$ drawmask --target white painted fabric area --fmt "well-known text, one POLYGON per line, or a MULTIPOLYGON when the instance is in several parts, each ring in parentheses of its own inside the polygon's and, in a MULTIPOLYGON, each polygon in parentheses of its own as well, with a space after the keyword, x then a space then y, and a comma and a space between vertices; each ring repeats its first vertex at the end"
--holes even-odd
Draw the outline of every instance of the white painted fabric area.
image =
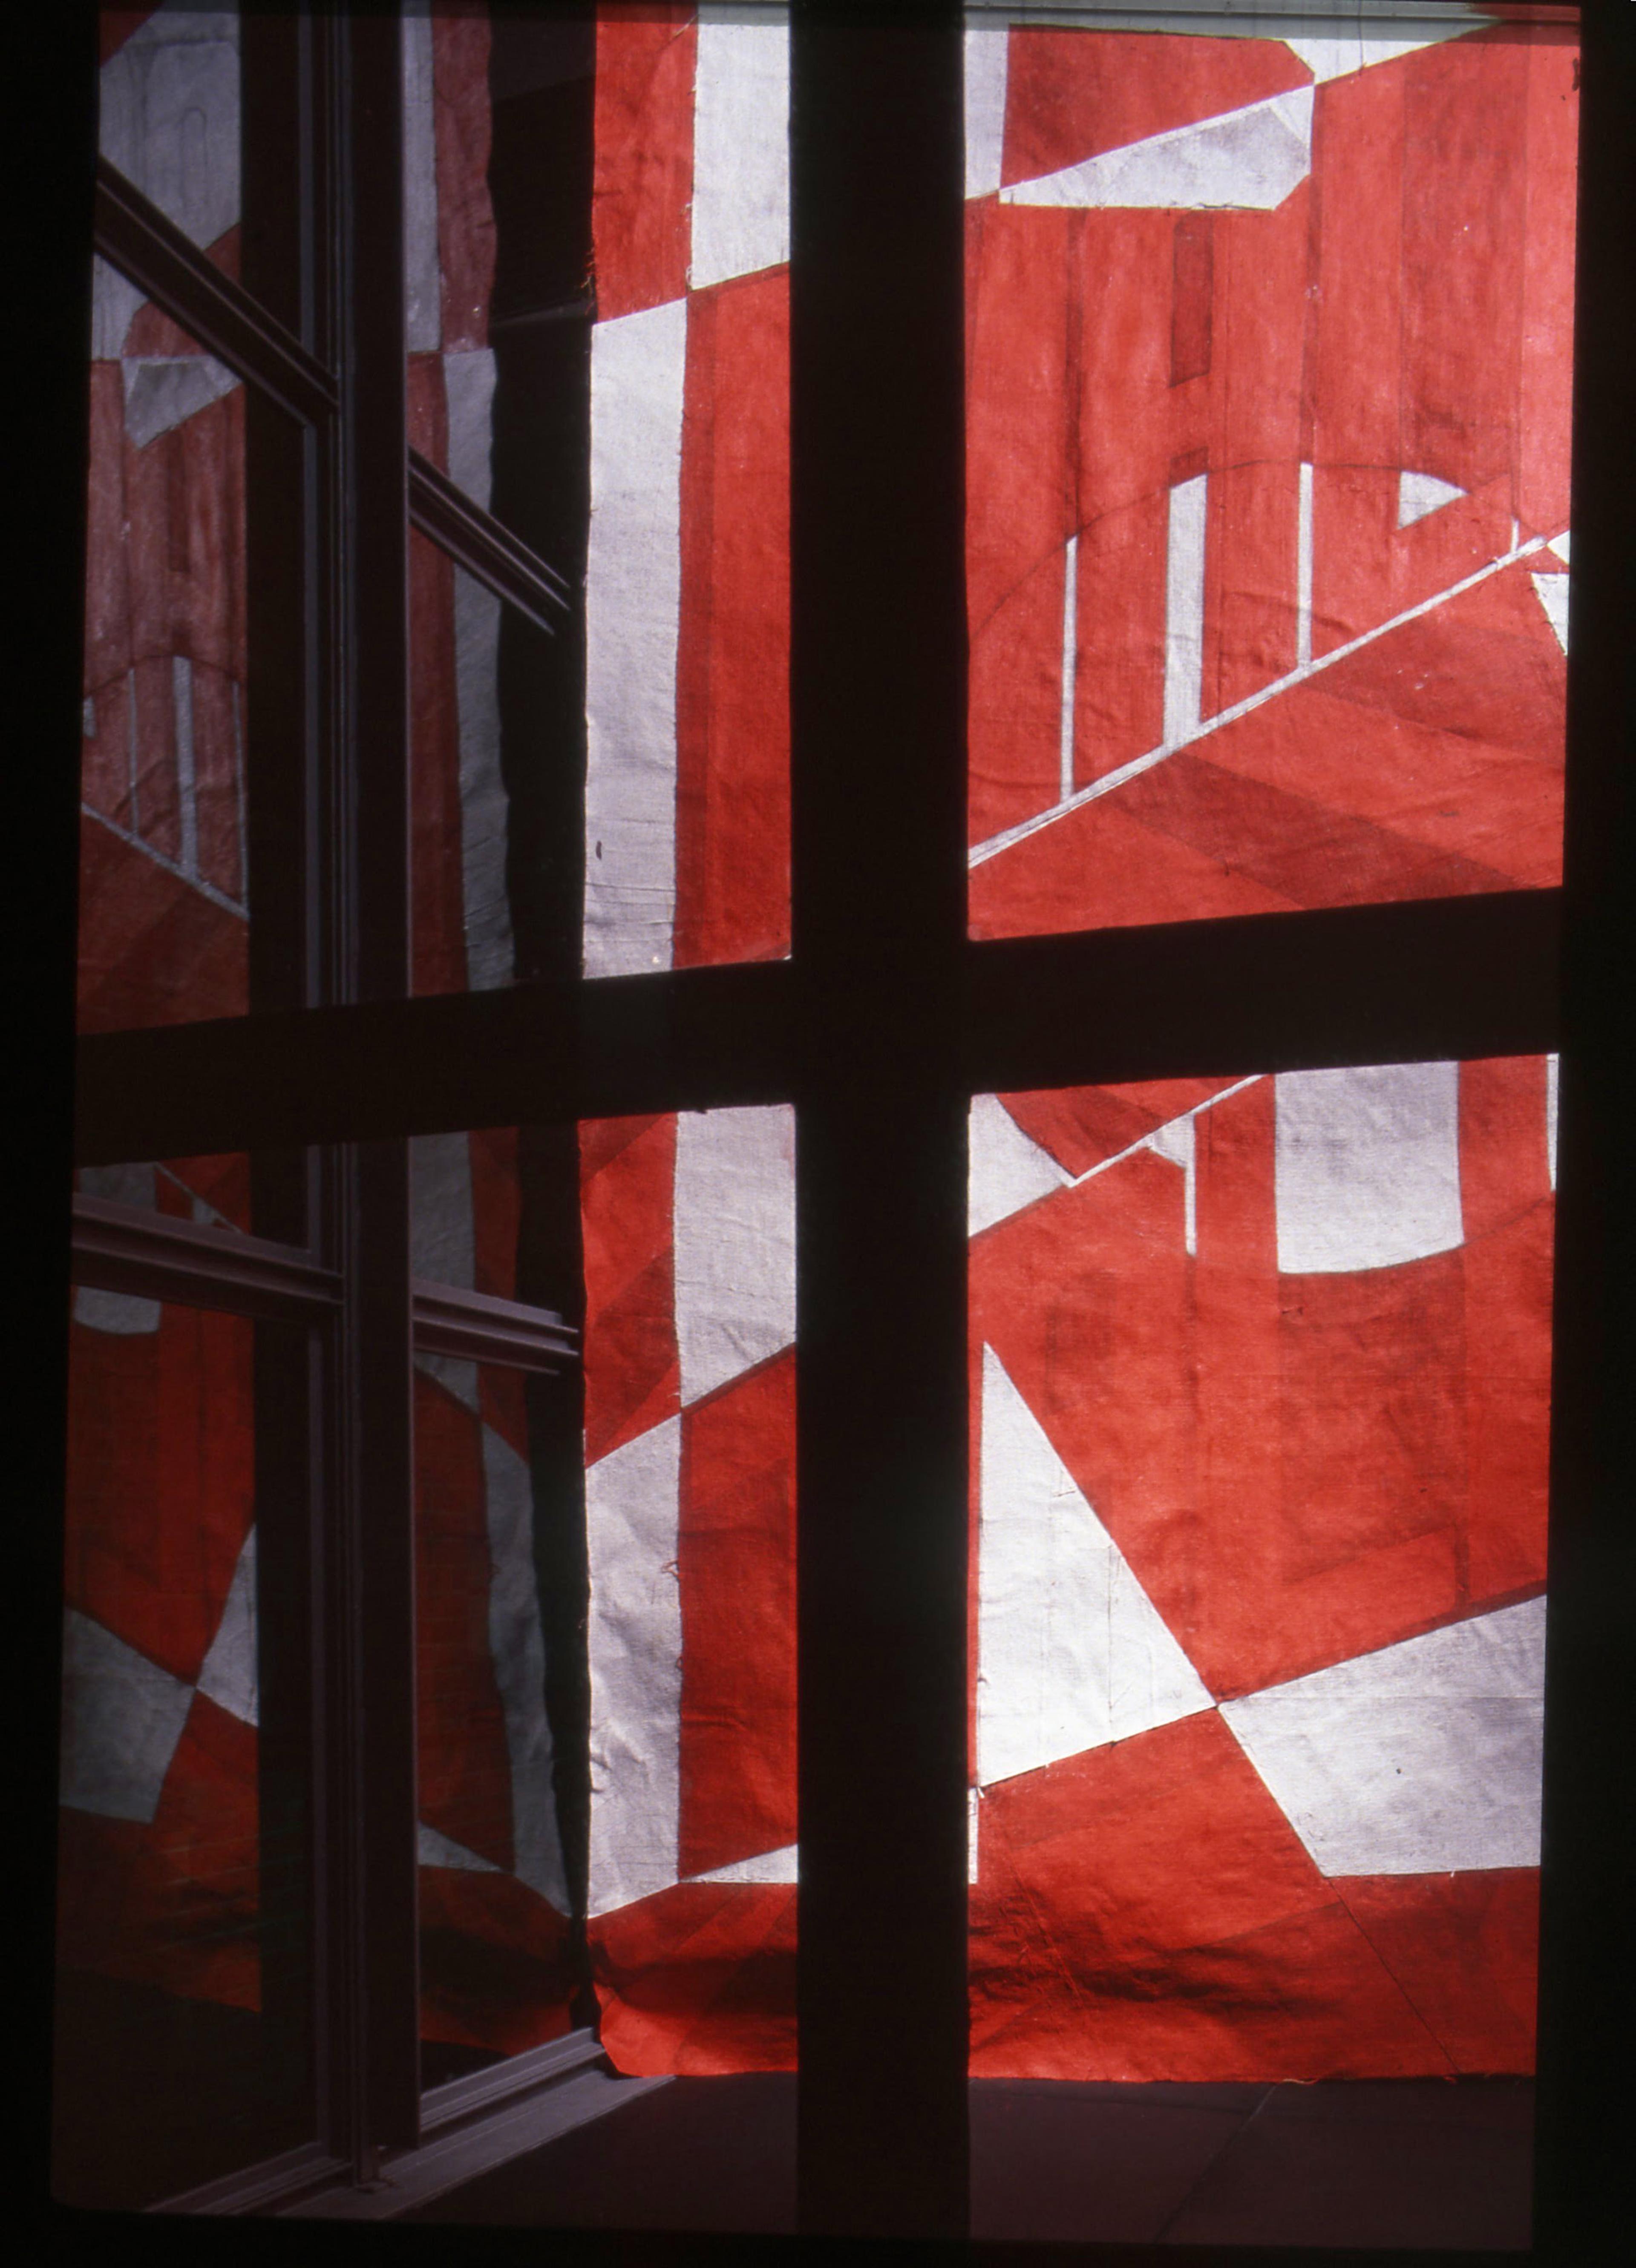
MULTIPOLYGON (((497 677, 501 601, 475 579, 457 569, 454 578, 456 692, 459 724, 463 907, 468 983, 471 990, 492 989, 512 981, 516 962, 505 879, 508 802, 500 772, 497 677)), ((492 402, 497 380, 493 350, 477 348, 446 351, 443 360, 448 419, 450 477, 478 504, 488 510, 491 493, 492 402)))
POLYGON ((1275 1179, 1279 1268, 1285 1273, 1334 1272, 1392 1266, 1456 1248, 1463 1241, 1459 1163, 1459 1066, 1455 1062, 1285 1072, 1275 1079, 1275 1179))
POLYGON ((969 199, 997 192, 1001 183, 1009 41, 1009 26, 974 24, 969 19, 964 33, 964 98, 965 193, 969 199))
POLYGON ((639 973, 672 965, 674 905, 677 650, 680 593, 680 474, 688 304, 680 299, 594 326, 593 333, 591 511, 586 591, 587 757, 585 972, 589 976, 639 973))
POLYGON ((1547 1089, 1546 1102, 1548 1169, 1551 1186, 1554 1190, 1557 1181, 1557 1163, 1559 1072, 1559 1057, 1553 1052, 1546 1057, 1547 1089))
POLYGON ((1541 1598, 1435 1631, 1222 1706, 1220 1712, 1318 1867, 1325 1875, 1432 1873, 1537 1865, 1540 1852, 1544 1601, 1541 1598))
POLYGON ((799 1879, 799 1845, 792 1845, 688 1878, 691 1881, 710 1883, 795 1884, 799 1879))
POLYGON ((409 352, 436 351, 441 345, 441 284, 438 239, 438 210, 435 143, 432 26, 425 10, 410 8, 403 11, 402 39, 405 343, 409 352))
POLYGON ((1103 153, 1048 175, 1000 188, 1000 202, 1027 206, 1190 210, 1275 210, 1310 173, 1312 88, 1301 88, 1103 153))
MULTIPOLYGON (((410 1138, 410 1188, 411 1273, 416 1278, 466 1289, 475 1288, 475 1229, 469 1138, 464 1132, 447 1132, 410 1138)), ((415 1353, 416 1366, 438 1381, 458 1401, 475 1412, 478 1406, 476 1365, 469 1360, 423 1351, 415 1353)))
POLYGON ((674 1310, 682 1403, 689 1404, 793 1343, 795 1333, 795 1259, 794 1112, 789 1105, 777 1105, 678 1115, 674 1193, 674 1310))
POLYGON ((601 1459, 586 1474, 586 1516, 590 1582, 589 1650, 591 1683, 589 1911, 594 1916, 665 1889, 678 1880, 679 1785, 682 1623, 678 1567, 681 1420, 674 1417, 601 1459))
MULTIPOLYGON (((162 1313, 161 1302, 141 1295, 104 1291, 84 1285, 74 1287, 72 1322, 93 1329, 119 1336, 149 1335, 158 1331, 162 1313)), ((157 1206, 156 1168, 150 1163, 133 1163, 81 1169, 78 1175, 78 1192, 87 1197, 151 1211, 157 1206)))
POLYGON ((697 12, 689 283, 696 290, 786 261, 790 257, 789 186, 789 30, 785 10, 704 5, 697 12))
POLYGON ((239 32, 237 11, 191 11, 162 7, 149 17, 99 69, 99 151, 199 247, 209 247, 239 220, 240 196, 240 120, 239 32))
MULTIPOLYGON (((99 144, 100 152, 203 248, 217 241, 240 218, 240 83, 237 13, 187 11, 161 7, 99 68, 99 144)), ((118 357, 133 317, 146 299, 140 288, 99 258, 93 264, 92 355, 103 360, 118 357)))
POLYGON ((259 1697, 256 1611, 256 1538, 254 1526, 248 1532, 235 1567, 219 1625, 203 1664, 196 1690, 229 1713, 252 1727, 257 1725, 259 1697))
POLYGON ((1070 1183, 1072 1177, 1018 1125, 997 1095, 981 1094, 972 1099, 969 1118, 968 1232, 972 1237, 1070 1183))
POLYGON ((553 1781, 553 1749, 544 1704, 545 1650, 534 1561, 532 1487, 527 1464, 496 1430, 485 1425, 481 1434, 490 1571, 488 1623, 489 1646, 504 1714, 511 1784, 514 1875, 564 1914, 571 1903, 557 1822, 553 1781))
POLYGON ((182 423, 211 403, 233 391, 240 382, 235 374, 214 358, 203 353, 181 357, 126 357, 121 363, 126 435, 138 449, 182 423))
POLYGON ((416 1858, 418 1866, 440 1867, 456 1870, 496 1873, 502 1871, 490 1860, 487 1859, 422 1822, 417 1824, 416 1858))
POLYGON ((1208 475, 1200 475, 1172 488, 1169 491, 1167 559, 1165 676, 1163 706, 1163 742, 1168 747, 1196 734, 1202 718, 1204 610, 1208 475))
POLYGON ((60 1755, 60 1800, 63 1805, 104 1816, 150 1823, 155 1816, 165 1779, 191 1706, 194 1687, 158 1667, 92 1619, 71 1609, 64 1613, 63 1664, 63 1715, 60 1755))
POLYGON ((1400 528, 1411 525, 1466 495, 1468 490, 1429 474, 1400 470, 1396 525, 1400 528))
POLYGON ((1569 629, 1569 578, 1567 574, 1553 572, 1532 573, 1530 579, 1561 650, 1566 654, 1567 650, 1569 629))
POLYGON ((1210 1708, 1212 1697, 991 1347, 984 1347, 982 1412, 976 1774, 984 1786, 1210 1708))
MULTIPOLYGON (((1410 38, 1393 38, 1375 27, 1360 27, 1338 36, 1285 35, 1285 44, 1308 66, 1318 84, 1382 64, 1472 29, 1478 29, 1495 19, 1477 16, 1410 38)), ((1323 11, 1332 17, 1340 11, 1331 6, 1323 11)))

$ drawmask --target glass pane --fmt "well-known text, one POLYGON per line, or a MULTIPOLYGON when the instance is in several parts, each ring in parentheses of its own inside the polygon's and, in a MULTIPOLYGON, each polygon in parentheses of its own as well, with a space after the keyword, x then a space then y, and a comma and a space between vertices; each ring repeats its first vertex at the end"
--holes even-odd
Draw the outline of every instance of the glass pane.
MULTIPOLYGON (((569 1860, 585 1799, 573 1759, 583 1747, 583 1645, 575 1643, 574 1538, 583 1551, 577 1445, 578 1374, 540 1376, 424 1350, 416 1354, 416 1579, 423 2084, 427 2088, 560 2036, 586 2018, 576 2007, 585 1967, 569 1860)), ((578 1283, 552 1262, 554 1214, 574 1216, 571 1138, 504 1130, 416 1138, 411 1144, 415 1276, 487 1296, 549 1307, 575 1321, 578 1283)))
POLYGON ((519 968, 513 907, 522 914, 550 889, 554 821, 578 787, 542 760, 549 742, 542 728, 532 739, 534 764, 508 786, 502 776, 499 658, 503 619, 511 684, 523 683, 549 700, 556 658, 552 639, 539 627, 507 607, 416 530, 410 533, 410 600, 413 990, 420 994, 489 988, 510 983, 519 968), (507 878, 508 843, 528 846, 535 881, 513 890, 507 878))
POLYGON ((151 305, 143 306, 115 348, 99 343, 92 368, 86 620, 83 727, 78 1017, 85 1032, 242 1013, 247 1005, 247 927, 244 834, 245 563, 243 389, 236 379, 151 305))
POLYGON ((794 2069, 793 1113, 781 1107, 420 1138, 413 1145, 416 1274, 554 1310, 584 1333, 584 1362, 548 1376, 420 1353, 416 1377, 424 2083, 593 2022, 616 2069, 632 2074, 766 2073, 794 2069))
POLYGON ((535 1549, 536 1513, 530 1470, 528 1399, 520 1373, 450 1358, 421 1357, 415 1382, 422 2079, 426 2088, 568 2032, 578 1975, 556 1793, 535 1549))
MULTIPOLYGON (((787 24, 778 9, 605 7, 571 20, 475 8, 413 14, 405 22, 409 386, 411 442, 561 577, 568 599, 550 639, 508 612, 479 663, 468 663, 453 585, 424 599, 416 623, 421 703, 453 700, 450 651, 495 687, 485 789, 508 843, 510 948, 416 973, 421 990, 492 984, 519 976, 608 975, 785 954, 788 948, 788 352, 787 24)), ((417 838, 417 895, 461 868, 454 845, 417 838)))
MULTIPOLYGON (((76 1169, 75 1192, 89 1197, 156 1211, 168 1217, 212 1227, 252 1230, 250 1159, 245 1152, 76 1169)), ((76 1300, 95 1300, 104 1295, 82 1290, 76 1300)))
POLYGON ((795 2068, 795 1787, 793 1111, 777 1107, 586 1123, 580 1132, 586 1299, 585 1438, 591 1711, 590 1940, 605 2045, 619 2070, 637 2073, 711 2074, 795 2068))
POLYGON ((55 2193, 75 2205, 137 2209, 295 2146, 313 2136, 306 1782, 287 1666, 268 1633, 292 1594, 291 1522, 278 1508, 300 1504, 299 1426, 291 1473, 274 1469, 280 1425, 257 1435, 257 1411, 297 1392, 306 1351, 300 1334, 131 1296, 79 1292, 71 1330, 56 1988, 55 2193))
MULTIPOLYGON (((240 210, 240 74, 238 8, 200 11, 167 4, 99 11, 99 153, 227 273, 238 276, 240 210)), ((109 332, 97 353, 118 356, 132 317, 144 303, 141 293, 123 278, 106 270, 98 281, 95 320, 109 332)))
POLYGON ((1254 18, 1173 12, 1161 31, 1075 26, 1070 8, 1034 24, 974 10, 967 36, 970 931, 988 937, 1552 885, 1560 879, 1577 57, 1573 11, 1507 11, 1505 23, 1463 9, 1411 23, 1310 9, 1287 37, 1259 37, 1254 18))
POLYGON ((992 2234, 1212 2242, 1526 2243, 1537 1946, 1555 1099, 1551 1058, 1398 1065, 978 1097, 971 1111, 974 1781, 970 1971, 977 2205, 992 2234), (1140 2146, 1145 2170, 1098 2186, 1088 2169, 1140 2146), (1025 2136, 1018 2083, 1050 2098, 1025 2136))

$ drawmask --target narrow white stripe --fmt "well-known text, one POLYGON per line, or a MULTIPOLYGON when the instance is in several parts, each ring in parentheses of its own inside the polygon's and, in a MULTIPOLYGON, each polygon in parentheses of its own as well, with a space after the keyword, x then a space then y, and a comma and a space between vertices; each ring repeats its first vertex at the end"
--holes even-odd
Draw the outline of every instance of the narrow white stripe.
POLYGON ((973 26, 969 22, 964 36, 964 89, 965 193, 969 199, 997 192, 1001 181, 1010 26, 973 26))
POLYGON ((1063 800, 1073 793, 1074 712, 1077 662, 1077 562, 1078 534, 1068 539, 1065 556, 1059 756, 1059 791, 1063 800))
POLYGON ((181 867, 192 879, 198 873, 198 829, 194 725, 193 665, 186 656, 177 655, 172 658, 172 684, 175 735, 175 751, 181 840, 181 867))
POLYGON ((680 472, 688 303, 678 300, 595 326, 593 335, 591 512, 586 593, 587 756, 585 970, 589 976, 639 973, 672 965, 674 902, 677 646, 680 594, 680 472))
POLYGON ((696 290, 789 260, 789 34, 786 11, 766 9, 749 19, 742 10, 703 5, 698 11, 694 124, 694 162, 689 283, 696 290))
POLYGON ((1203 627, 1207 476, 1201 475, 1172 488, 1169 494, 1166 592, 1166 647, 1163 726, 1165 743, 1171 746, 1198 731, 1202 715, 1203 627))
POLYGON ((247 903, 247 821, 244 779, 242 690, 239 681, 234 677, 230 681, 232 733, 233 777, 240 860, 239 868, 241 892, 247 903))
POLYGON ((1557 1186, 1557 1176, 1559 1057, 1553 1052, 1546 1057, 1546 1127, 1549 1180, 1552 1189, 1557 1186))
POLYGON ((1312 615, 1314 556, 1314 467, 1304 461, 1299 466, 1297 635, 1297 667, 1308 666, 1312 661, 1312 615))
MULTIPOLYGON (((1099 1162, 1074 1179, 1071 1186, 1079 1187, 1142 1150, 1155 1148, 1157 1136, 1165 1134, 1168 1129, 1182 1123, 1179 1118, 1139 1138, 1116 1153, 1099 1162)), ((1255 1074, 1242 1079, 1214 1095, 1207 1098, 1182 1117, 1191 1120, 1259 1082, 1267 1074, 1255 1074)))
MULTIPOLYGON (((461 855, 468 982, 471 990, 490 989, 509 983, 514 971, 515 950, 505 880, 507 802, 499 767, 497 659, 501 602, 473 578, 457 570, 454 588, 455 666, 460 744, 461 855)), ((488 509, 491 485, 492 406, 497 369, 491 349, 447 350, 443 357, 449 421, 450 477, 479 504, 488 509)))
POLYGON ((495 1429, 484 1424, 481 1433, 490 1566, 488 1627, 490 1653, 504 1713, 512 1799, 513 1874, 564 1914, 571 1903, 558 1829, 553 1779, 553 1747, 544 1705, 545 1652, 533 1547, 534 1524, 532 1482, 527 1463, 495 1429))
POLYGON ((141 837, 122 828, 105 814, 82 803, 82 815, 95 821, 119 840, 146 856, 151 861, 219 907, 241 918, 247 918, 247 907, 228 896, 196 873, 190 873, 141 837))
POLYGON ((1195 732, 1174 744, 1168 741, 1094 781, 1068 799, 980 843, 969 853, 969 866, 974 868, 1016 843, 1148 770, 1194 742, 1210 735, 1313 676, 1338 664, 1398 628, 1485 582, 1497 573, 1546 547, 1547 539, 1536 537, 1507 552, 1450 586, 1266 686, 1203 722, 1195 732))

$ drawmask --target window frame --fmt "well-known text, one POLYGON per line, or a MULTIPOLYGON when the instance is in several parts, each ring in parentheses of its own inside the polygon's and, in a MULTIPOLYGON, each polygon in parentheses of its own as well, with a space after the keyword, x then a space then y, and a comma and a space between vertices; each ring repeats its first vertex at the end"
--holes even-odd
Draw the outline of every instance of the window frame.
MULTIPOLYGON (((415 1993, 407 1138, 416 1132, 792 1101, 798 1111, 801 2220, 813 2234, 961 2237, 966 2229, 965 1107, 971 1094, 1107 1080, 1560 1050, 1557 1294, 1536 2257, 1568 2263, 1621 2227, 1621 2162, 1609 2118, 1625 2044, 1609 1991, 1629 1934, 1622 1918, 1629 1822, 1609 1822, 1608 1759, 1636 1749, 1619 1643, 1629 1626, 1622 1483, 1636 1469, 1620 1254, 1629 1239, 1631 1075, 1620 1042, 1632 829, 1631 619, 1636 471, 1625 403, 1623 332, 1608 276, 1632 273, 1626 153, 1636 77, 1631 10, 1584 8, 1566 880, 1561 889, 974 944, 965 938, 960 10, 794 0, 792 171, 794 947, 789 961, 409 998, 406 611, 392 603, 416 521, 491 586, 533 567, 468 507, 464 534, 434 477, 411 469, 400 416, 382 416, 403 366, 394 185, 400 138, 391 14, 318 15, 298 34, 247 11, 247 36, 265 43, 246 171, 280 172, 296 226, 250 261, 262 306, 325 359, 345 334, 335 412, 307 396, 302 546, 272 565, 263 648, 299 651, 305 706, 264 712, 305 747, 305 810, 274 811, 251 881, 300 843, 299 887, 258 954, 249 1018, 85 1038, 73 1052, 77 1162, 310 1147, 311 1175, 257 1189, 345 1285, 322 1514, 313 1537, 328 1604, 317 1647, 330 1691, 368 1695, 368 1709, 315 1711, 326 1790, 320 1904, 330 1980, 322 2148, 365 2181, 420 2132, 415 1993), (396 1882, 398 1926, 383 1928, 380 1884, 396 1882)), ((63 11, 33 132, 42 177, 56 187, 72 276, 40 265, 48 345, 36 430, 55 446, 55 514, 31 598, 42 632, 30 651, 61 774, 45 802, 33 932, 54 972, 26 1003, 65 1076, 45 1084, 29 1131, 39 1171, 66 1206, 85 440, 85 247, 92 233, 94 11, 63 11)), ((151 279, 205 344, 292 390, 289 352, 183 247, 151 279)), ((33 1446, 42 1509, 61 1487, 62 1346, 39 1351, 41 1438, 33 1446)), ((126 261, 166 250, 163 229, 104 184, 93 225, 126 261)), ((66 1343, 62 1213, 24 1237, 66 1343)), ((60 1625, 60 1528, 35 1522, 42 1627, 60 1625)), ((43 1821, 55 1804, 55 1691, 37 1791, 43 1821)))

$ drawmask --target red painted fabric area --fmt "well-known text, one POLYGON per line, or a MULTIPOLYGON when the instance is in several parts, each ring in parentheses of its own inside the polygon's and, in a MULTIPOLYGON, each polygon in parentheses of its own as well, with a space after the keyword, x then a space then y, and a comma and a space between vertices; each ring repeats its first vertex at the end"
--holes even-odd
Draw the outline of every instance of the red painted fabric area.
POLYGON ((591 1464, 674 1413, 679 1405, 680 1380, 674 1310, 674 1256, 671 1222, 674 1174, 674 1116, 583 1122, 580 1128, 582 1206, 586 1301, 585 1345, 586 1462, 591 1464))
POLYGON ((480 1420, 435 1381, 418 1372, 415 1379, 416 1682, 419 1814, 422 1820, 466 1849, 505 1869, 512 1864, 512 1792, 505 1719, 490 1648, 490 1566, 480 1420))
POLYGON ((65 1551, 65 1601, 179 1679, 196 1679, 217 1627, 254 1507, 253 1325, 244 1319, 166 1305, 153 1330, 106 1331, 77 1322, 71 1329, 65 1551))
POLYGON ((59 1813, 56 1956, 60 1965, 156 1985, 178 1995, 256 2010, 262 2003, 257 1920, 261 1863, 256 1768, 257 1733, 200 1695, 195 1695, 152 1822, 110 1819, 66 1808, 59 1813))
POLYGON ((692 172, 692 106, 696 38, 693 7, 656 5, 635 13, 617 5, 598 9, 594 129, 595 152, 593 216, 597 314, 604 320, 678 298, 687 289, 692 172))
POLYGON ((679 1870, 687 1876, 793 1844, 796 1838, 796 1710, 794 1465, 794 1354, 790 1350, 682 1413, 679 1578, 683 1620, 679 1870))
POLYGON ((675 965, 778 957, 789 946, 789 548, 788 272, 782 268, 695 293, 689 298, 682 478, 682 574, 678 643, 675 965))
POLYGON ((793 1887, 683 1883, 591 1923, 589 1932, 595 1983, 602 2010, 601 2041, 616 2069, 626 2074, 706 2075, 739 2071, 796 2069, 795 2003, 795 1890, 793 1887))
POLYGON ((972 2075, 1079 2080, 1210 2080, 1447 2073, 1449 2061, 1343 1904, 1316 1870, 1219 1716, 1211 1711, 991 1788, 980 1807, 980 1879, 971 1896, 972 2075))

